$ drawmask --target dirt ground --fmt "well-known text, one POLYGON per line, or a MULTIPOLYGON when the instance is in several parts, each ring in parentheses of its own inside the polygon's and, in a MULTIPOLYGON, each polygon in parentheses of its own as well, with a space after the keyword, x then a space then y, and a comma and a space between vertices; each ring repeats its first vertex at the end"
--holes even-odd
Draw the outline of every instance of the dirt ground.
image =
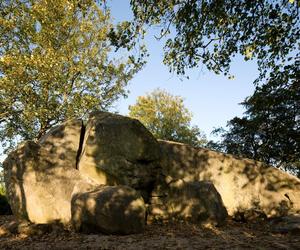
MULTIPOLYGON (((120 249, 124 250, 129 249, 300 249, 300 234, 282 234, 272 232, 272 224, 268 221, 260 221, 248 223, 236 222, 230 220, 227 225, 221 227, 203 226, 197 226, 184 223, 160 224, 155 224, 147 225, 144 233, 135 235, 121 236, 97 234, 80 234, 65 230, 53 230, 45 234, 29 236, 25 234, 13 234, 5 236, 0 236, 0 249, 72 249, 120 249)), ((0 216, 0 227, 5 223, 10 222, 14 220, 13 216, 0 216)))

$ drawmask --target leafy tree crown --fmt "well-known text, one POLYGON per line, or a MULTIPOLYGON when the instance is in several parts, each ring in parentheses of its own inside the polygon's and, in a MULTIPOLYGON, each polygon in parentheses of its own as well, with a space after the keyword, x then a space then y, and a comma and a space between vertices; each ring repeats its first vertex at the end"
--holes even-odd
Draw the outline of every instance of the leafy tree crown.
POLYGON ((197 126, 191 126, 192 115, 184 105, 183 97, 178 96, 174 96, 163 90, 157 89, 147 95, 138 97, 136 104, 128 107, 130 111, 128 115, 139 120, 151 131, 156 138, 175 141, 189 144, 195 146, 203 145, 206 140, 203 134, 197 126))

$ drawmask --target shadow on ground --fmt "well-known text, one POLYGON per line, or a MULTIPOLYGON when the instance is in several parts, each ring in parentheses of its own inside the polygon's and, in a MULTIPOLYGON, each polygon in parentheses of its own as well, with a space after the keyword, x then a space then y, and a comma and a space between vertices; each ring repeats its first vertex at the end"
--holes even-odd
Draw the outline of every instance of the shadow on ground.
MULTIPOLYGON (((25 235, 12 235, 0 238, 0 249, 97 249, 299 249, 300 239, 297 235, 272 233, 270 223, 266 221, 260 221, 249 223, 239 223, 230 221, 227 225, 219 228, 208 226, 197 226, 183 223, 155 224, 148 225, 144 233, 126 236, 118 236, 98 234, 78 234, 68 231, 55 231, 41 235, 28 237, 25 235)), ((13 216, 0 216, 0 225, 13 219, 13 216)))

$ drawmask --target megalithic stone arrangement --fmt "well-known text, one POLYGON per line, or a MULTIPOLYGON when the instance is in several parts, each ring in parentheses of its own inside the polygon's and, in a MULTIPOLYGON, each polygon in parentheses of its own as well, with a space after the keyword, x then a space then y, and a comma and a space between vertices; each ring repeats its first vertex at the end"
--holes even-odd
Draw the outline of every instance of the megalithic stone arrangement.
POLYGON ((73 119, 53 128, 37 143, 30 141, 23 142, 16 150, 10 153, 4 163, 4 175, 8 198, 14 215, 21 219, 26 219, 34 223, 50 223, 57 221, 67 224, 71 222, 76 231, 123 234, 138 233, 143 231, 146 221, 161 220, 181 220, 197 223, 209 222, 218 225, 224 224, 228 215, 235 217, 242 216, 248 219, 258 216, 275 217, 300 212, 300 180, 278 169, 247 159, 243 159, 202 148, 195 148, 179 143, 157 140, 152 135, 139 121, 123 116, 106 112, 93 112, 86 123, 79 119, 73 119))

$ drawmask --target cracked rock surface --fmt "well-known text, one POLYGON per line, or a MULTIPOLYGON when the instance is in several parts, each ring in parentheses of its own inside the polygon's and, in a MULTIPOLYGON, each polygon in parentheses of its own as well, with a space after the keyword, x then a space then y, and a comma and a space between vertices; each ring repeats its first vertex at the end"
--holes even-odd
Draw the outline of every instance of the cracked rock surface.
POLYGON ((158 143, 151 133, 137 120, 122 116, 105 112, 97 112, 92 114, 86 126, 86 130, 84 139, 82 152, 78 166, 80 172, 95 180, 98 184, 115 185, 126 185, 141 191, 146 200, 147 193, 150 193, 152 186, 156 179, 159 168, 160 149, 158 143))

